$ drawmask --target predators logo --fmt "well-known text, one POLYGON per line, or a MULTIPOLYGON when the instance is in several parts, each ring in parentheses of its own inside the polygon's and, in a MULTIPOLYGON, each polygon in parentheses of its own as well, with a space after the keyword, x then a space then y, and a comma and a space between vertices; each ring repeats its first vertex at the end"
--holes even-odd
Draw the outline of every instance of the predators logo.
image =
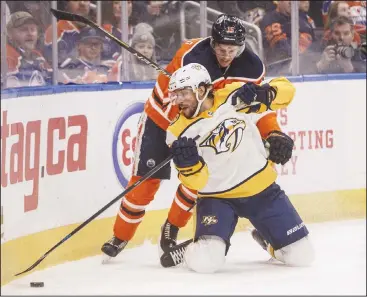
POLYGON ((218 222, 218 218, 217 220, 216 216, 210 215, 208 216, 203 216, 201 223, 202 224, 206 226, 212 225, 217 223, 218 222))
POLYGON ((216 154, 218 154, 230 151, 232 152, 238 147, 241 142, 243 134, 246 124, 243 120, 240 120, 235 118, 231 118, 225 120, 218 125, 200 145, 200 147, 211 147, 215 150, 216 154))

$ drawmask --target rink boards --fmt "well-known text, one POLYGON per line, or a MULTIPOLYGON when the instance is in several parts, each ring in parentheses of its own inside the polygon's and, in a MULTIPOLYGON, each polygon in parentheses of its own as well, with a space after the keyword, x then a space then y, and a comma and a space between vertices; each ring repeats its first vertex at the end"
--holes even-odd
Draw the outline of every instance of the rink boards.
MULTIPOLYGON (((48 94, 39 95, 39 91, 2 100, 1 119, 1 146, 2 150, 1 175, 1 285, 12 280, 14 274, 28 267, 68 233, 122 192, 130 175, 137 123, 145 101, 150 96, 152 84, 128 84, 122 87, 86 86, 75 87, 75 93, 65 87, 60 94, 61 87, 49 88, 48 94)), ((354 218, 364 218, 366 214, 366 97, 366 76, 345 80, 341 77, 328 80, 327 76, 295 81, 296 93, 294 101, 287 109, 278 111, 278 120, 282 128, 295 142, 295 149, 291 160, 285 166, 277 166, 278 182, 287 193, 306 222, 318 222, 354 218)), ((101 245, 112 235, 112 226, 120 203, 116 203, 102 215, 66 242, 46 258, 39 268, 43 268, 63 262, 99 254, 101 245)), ((147 239, 155 243, 178 185, 176 172, 172 171, 172 180, 163 182, 158 194, 149 207, 145 218, 129 248, 140 244, 147 239)), ((192 235, 192 227, 191 223, 179 233, 182 240, 192 235)), ((242 230, 250 225, 246 220, 241 220, 237 230, 242 230)))

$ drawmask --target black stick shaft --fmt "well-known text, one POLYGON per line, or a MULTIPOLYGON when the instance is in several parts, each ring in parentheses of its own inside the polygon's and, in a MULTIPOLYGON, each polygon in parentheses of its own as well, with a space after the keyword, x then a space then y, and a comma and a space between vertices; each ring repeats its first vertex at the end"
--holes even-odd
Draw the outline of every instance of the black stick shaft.
POLYGON ((115 203, 128 193, 134 189, 151 176, 159 170, 169 163, 173 156, 169 156, 163 161, 155 167, 150 171, 145 174, 142 178, 137 181, 116 197, 106 205, 76 228, 50 249, 40 258, 31 266, 25 270, 19 273, 15 274, 15 277, 25 273, 30 271, 40 264, 47 256, 49 254, 59 246, 79 231, 83 228, 102 213, 112 205, 115 203))

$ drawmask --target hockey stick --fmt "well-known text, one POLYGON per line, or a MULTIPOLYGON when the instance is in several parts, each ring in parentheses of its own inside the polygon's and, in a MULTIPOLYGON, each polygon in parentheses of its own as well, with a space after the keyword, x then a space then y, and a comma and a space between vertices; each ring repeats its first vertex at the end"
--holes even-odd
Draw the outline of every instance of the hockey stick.
POLYGON ((183 242, 165 251, 161 257, 160 258, 161 265, 166 268, 175 266, 183 262, 183 260, 184 254, 188 245, 193 242, 193 239, 190 239, 183 242))
POLYGON ((171 73, 170 73, 156 63, 149 59, 126 43, 120 40, 110 33, 105 30, 101 27, 92 21, 85 17, 80 15, 50 8, 52 14, 58 19, 70 21, 79 22, 90 26, 100 31, 104 35, 110 39, 114 41, 119 45, 127 50, 131 53, 136 57, 147 64, 166 76, 171 77, 171 73))
MULTIPOLYGON (((138 180, 106 205, 104 207, 94 214, 80 225, 67 235, 60 241, 45 253, 42 257, 38 259, 35 263, 25 270, 15 275, 18 276, 25 273, 30 271, 40 264, 50 253, 67 240, 83 228, 99 215, 124 196, 130 192, 151 176, 162 168, 171 161, 174 155, 171 155, 168 157, 138 180)), ((197 135, 194 139, 195 141, 199 139, 201 135, 197 135)))
POLYGON ((15 277, 25 273, 30 271, 40 264, 50 253, 67 240, 83 228, 108 208, 119 200, 128 193, 130 192, 151 176, 170 162, 173 157, 172 154, 163 161, 147 173, 141 178, 116 197, 101 209, 89 218, 76 228, 50 249, 40 258, 31 266, 25 270, 19 273, 15 274, 15 277))

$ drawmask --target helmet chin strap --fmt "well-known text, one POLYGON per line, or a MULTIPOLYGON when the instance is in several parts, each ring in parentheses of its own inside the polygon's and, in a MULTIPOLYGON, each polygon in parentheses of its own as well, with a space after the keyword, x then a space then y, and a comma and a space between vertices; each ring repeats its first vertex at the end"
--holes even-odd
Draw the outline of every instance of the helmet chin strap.
POLYGON ((236 56, 236 58, 240 56, 243 52, 244 51, 246 46, 245 43, 240 47, 240 48, 236 56))
POLYGON ((196 117, 199 113, 201 106, 207 97, 209 92, 209 88, 208 87, 204 96, 200 101, 199 97, 198 90, 195 91, 195 95, 198 102, 198 104, 195 112, 193 116, 189 117, 192 118, 196 117))

